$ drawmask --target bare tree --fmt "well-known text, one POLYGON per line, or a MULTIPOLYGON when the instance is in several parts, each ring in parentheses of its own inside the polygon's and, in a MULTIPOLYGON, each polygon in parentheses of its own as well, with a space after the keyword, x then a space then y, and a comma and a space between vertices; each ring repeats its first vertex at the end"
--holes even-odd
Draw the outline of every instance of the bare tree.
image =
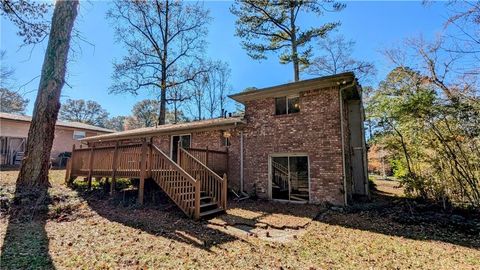
POLYGON ((127 119, 127 117, 125 116, 115 116, 108 119, 105 124, 105 128, 106 128, 117 131, 124 131, 125 129, 125 123, 127 119))
MULTIPOLYGON (((135 126, 142 127, 149 127, 154 126, 158 117, 158 112, 159 102, 155 100, 147 99, 136 103, 132 110, 132 116, 137 123, 135 126)), ((131 121, 134 119, 130 120, 131 121)))
MULTIPOLYGON (((25 158, 22 163, 17 181, 17 191, 40 190, 45 190, 49 186, 48 173, 50 154, 54 137, 55 126, 60 106, 60 95, 64 83, 72 30, 77 14, 78 1, 71 0, 69 1, 57 1, 54 9, 46 52, 42 69, 38 92, 35 103, 32 120, 29 130, 26 148, 25 158)), ((45 194, 40 192, 33 192, 34 195, 45 194)))
POLYGON ((307 67, 312 56, 310 42, 316 38, 321 37, 325 37, 327 33, 336 28, 339 24, 338 22, 330 23, 326 23, 318 27, 302 30, 299 21, 303 14, 310 12, 319 17, 323 15, 327 11, 331 11, 335 12, 343 9, 346 5, 330 0, 319 1, 305 0, 272 1, 266 0, 236 0, 231 9, 232 13, 237 16, 236 27, 236 35, 242 38, 242 45, 247 51, 248 55, 254 59, 265 59, 268 52, 275 52, 280 53, 280 63, 285 64, 293 62, 294 80, 298 82, 300 72, 303 68, 307 67))
POLYGON ((10 81, 12 80, 14 73, 14 69, 10 67, 5 65, 6 52, 5 50, 1 50, 0 53, 0 88, 6 88, 10 85, 10 81))
MULTIPOLYGON (((179 85, 172 87, 169 92, 167 97, 169 102, 173 105, 172 111, 173 115, 173 118, 172 123, 177 123, 184 120, 183 112, 181 110, 182 104, 190 99, 191 99, 191 89, 190 89, 185 85, 179 85)), ((166 121, 168 120, 167 118, 166 121)))
POLYGON ((51 3, 47 2, 20 0, 1 0, 0 5, 0 13, 12 22, 19 29, 17 33, 20 36, 24 38, 24 44, 35 44, 41 42, 48 36, 50 23, 44 18, 52 5, 51 3))
POLYGON ((321 55, 313 59, 307 71, 307 73, 320 76, 333 75, 344 72, 351 71, 355 72, 358 78, 364 80, 368 80, 376 74, 376 70, 374 64, 370 62, 357 60, 353 58, 351 54, 355 46, 355 42, 351 40, 347 40, 342 36, 338 35, 333 38, 329 37, 319 41, 318 45, 319 51, 323 52, 321 55))
POLYGON ((28 105, 29 101, 28 99, 24 98, 19 94, 17 92, 11 91, 5 88, 0 88, 0 112, 10 113, 17 114, 21 114, 21 115, 25 114, 25 110, 27 105, 28 105))
POLYGON ((209 114, 210 118, 214 118, 216 116, 220 116, 225 109, 225 105, 227 100, 227 95, 230 89, 230 85, 229 82, 230 78, 231 70, 226 62, 218 61, 212 62, 212 67, 210 71, 206 74, 206 79, 204 87, 205 94, 204 95, 204 105, 206 110, 209 114))
MULTIPOLYGON (((135 104, 132 110, 132 115, 126 118, 126 126, 130 129, 146 127, 151 127, 156 125, 156 121, 158 118, 158 113, 159 101, 150 99, 145 99, 135 104)), ((186 121, 182 111, 178 107, 176 113, 172 111, 167 110, 166 115, 166 123, 174 123, 186 121)))
POLYGON ((67 99, 65 103, 61 107, 59 113, 59 118, 62 120, 78 122, 104 127, 108 119, 109 114, 100 104, 94 101, 90 100, 86 101, 82 99, 75 100, 71 99, 67 99))
POLYGON ((203 73, 195 80, 190 83, 191 91, 191 106, 188 106, 187 108, 194 120, 201 120, 204 115, 204 108, 205 90, 208 86, 209 82, 209 78, 208 73, 203 73))
POLYGON ((206 26, 210 20, 208 12, 201 4, 167 0, 165 1, 155 0, 153 1, 116 1, 107 15, 115 24, 115 32, 118 40, 122 42, 128 51, 127 55, 120 61, 115 62, 113 78, 115 82, 109 90, 113 93, 123 93, 127 92, 135 94, 142 89, 148 89, 156 91, 160 91, 159 96, 160 106, 158 118, 158 124, 164 124, 166 117, 167 93, 170 88, 188 83, 194 80, 204 71, 201 63, 205 47, 205 39, 207 32, 206 26))

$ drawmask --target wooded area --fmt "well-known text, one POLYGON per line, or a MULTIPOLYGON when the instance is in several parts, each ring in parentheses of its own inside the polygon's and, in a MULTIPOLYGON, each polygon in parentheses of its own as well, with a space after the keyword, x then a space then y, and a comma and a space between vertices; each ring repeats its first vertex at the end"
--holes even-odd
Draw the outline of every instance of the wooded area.
POLYGON ((478 30, 480 23, 480 3, 451 3, 453 10, 445 25, 445 34, 430 42, 421 38, 410 38, 396 48, 384 50, 385 56, 396 66, 380 84, 377 89, 370 89, 366 96, 367 126, 372 132, 370 142, 387 151, 387 159, 393 169, 394 176, 400 179, 408 194, 440 202, 446 207, 455 204, 476 207, 480 207, 480 108, 479 83, 480 67, 479 63, 480 37, 478 30), (462 35, 452 35, 450 31, 460 29, 462 35))

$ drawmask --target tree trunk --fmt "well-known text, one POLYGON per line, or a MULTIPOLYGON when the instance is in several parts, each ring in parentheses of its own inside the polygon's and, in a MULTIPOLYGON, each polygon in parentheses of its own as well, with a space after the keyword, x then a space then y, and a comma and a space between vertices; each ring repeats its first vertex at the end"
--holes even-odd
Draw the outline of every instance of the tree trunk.
POLYGON ((169 1, 167 0, 165 3, 165 29, 163 37, 163 52, 161 62, 161 87, 160 106, 160 110, 159 114, 158 125, 164 125, 166 116, 166 98, 167 84, 166 86, 167 80, 167 73, 168 41, 169 35, 168 37, 169 27, 169 1))
POLYGON ((20 190, 32 190, 47 189, 49 185, 48 176, 49 163, 51 150, 54 138, 55 126, 60 106, 60 96, 64 81, 66 70, 66 65, 72 29, 77 15, 78 0, 67 0, 56 2, 51 25, 48 44, 46 51, 40 79, 39 88, 34 107, 32 119, 28 135, 25 157, 22 163, 17 181, 17 192, 20 190))
POLYGON ((291 37, 292 57, 293 66, 294 70, 294 81, 296 82, 300 80, 299 75, 299 64, 297 48, 296 31, 296 29, 294 17, 295 2, 291 0, 290 9, 290 17, 291 37))

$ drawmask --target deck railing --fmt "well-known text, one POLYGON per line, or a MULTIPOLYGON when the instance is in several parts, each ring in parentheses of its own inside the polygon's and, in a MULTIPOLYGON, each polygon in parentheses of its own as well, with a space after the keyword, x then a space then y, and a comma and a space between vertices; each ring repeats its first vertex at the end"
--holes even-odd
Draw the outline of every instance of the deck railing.
POLYGON ((206 196, 211 197, 213 201, 217 203, 217 206, 226 209, 227 199, 227 181, 226 174, 223 174, 223 178, 221 177, 194 156, 187 150, 183 148, 179 147, 178 156, 177 161, 178 159, 179 164, 188 174, 192 176, 196 179, 200 181, 201 191, 205 193, 206 196))
MULTIPOLYGON (((138 203, 143 203, 144 183, 146 178, 152 178, 182 210, 186 214, 197 219, 200 217, 200 200, 202 191, 221 207, 226 210, 227 198, 227 185, 226 174, 222 178, 205 164, 183 148, 179 148, 178 155, 178 165, 154 145, 145 141, 137 144, 107 146, 72 149, 72 155, 67 165, 66 182, 70 183, 76 176, 87 176, 89 188, 93 177, 102 177, 111 178, 111 192, 114 193, 115 179, 119 177, 140 179, 138 203)), ((209 151, 201 149, 195 149, 195 153, 205 153, 204 161, 210 160, 212 166, 226 171, 226 162, 217 166, 214 161, 218 161, 216 156, 226 154, 220 151, 209 151)))
POLYGON ((186 148, 185 150, 202 163, 209 167, 213 171, 219 175, 222 175, 228 172, 228 152, 226 151, 213 150, 206 148, 207 149, 191 148, 186 148))

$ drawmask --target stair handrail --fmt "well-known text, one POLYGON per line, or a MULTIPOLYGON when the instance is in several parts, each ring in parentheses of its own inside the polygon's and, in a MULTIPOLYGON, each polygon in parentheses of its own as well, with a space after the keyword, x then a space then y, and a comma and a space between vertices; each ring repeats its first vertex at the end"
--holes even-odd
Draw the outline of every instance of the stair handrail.
MULTIPOLYGON (((152 149, 158 153, 163 159, 165 161, 170 165, 184 177, 187 181, 191 183, 194 188, 195 195, 194 196, 194 210, 193 215, 195 219, 200 219, 200 182, 194 178, 176 163, 172 160, 160 149, 155 145, 151 144, 152 149)), ((181 205, 181 202, 177 202, 173 195, 166 192, 167 195, 173 200, 174 200, 179 207, 186 215, 190 215, 188 209, 184 209, 181 205)), ((155 167, 150 169, 155 170, 155 167)))
MULTIPOLYGON (((222 178, 221 176, 220 176, 203 163, 185 149, 182 147, 178 147, 179 153, 184 154, 191 159, 201 166, 202 168, 206 170, 206 172, 213 176, 213 180, 214 179, 221 184, 221 190, 219 190, 220 195, 218 199, 219 205, 220 206, 224 208, 224 210, 226 210, 227 204, 227 178, 225 173, 222 178)), ((181 157, 178 161, 181 167, 181 161, 182 161, 181 157)), ((203 179, 199 179, 200 181, 203 179)))
POLYGON ((189 181, 193 184, 194 184, 198 181, 189 174, 181 167, 167 156, 164 152, 159 149, 156 145, 152 144, 151 145, 153 148, 155 150, 163 156, 170 164, 170 165, 174 166, 176 170, 177 170, 189 181))

